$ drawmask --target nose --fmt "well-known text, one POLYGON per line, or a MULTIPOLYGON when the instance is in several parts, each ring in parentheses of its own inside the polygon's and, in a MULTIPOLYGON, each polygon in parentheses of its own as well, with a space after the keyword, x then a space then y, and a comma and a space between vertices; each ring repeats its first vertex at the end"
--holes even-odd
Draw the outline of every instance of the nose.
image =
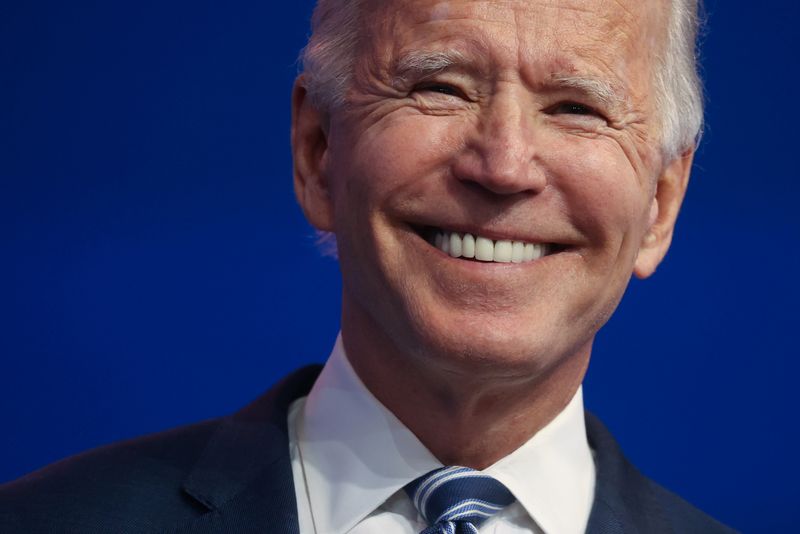
POLYGON ((537 159, 536 134, 533 123, 535 119, 534 114, 525 110, 531 107, 525 103, 523 96, 507 91, 493 96, 482 111, 473 134, 467 138, 463 152, 459 154, 453 167, 454 173, 459 180, 477 185, 497 195, 512 195, 525 192, 534 193, 542 192, 546 185, 546 176, 537 159))

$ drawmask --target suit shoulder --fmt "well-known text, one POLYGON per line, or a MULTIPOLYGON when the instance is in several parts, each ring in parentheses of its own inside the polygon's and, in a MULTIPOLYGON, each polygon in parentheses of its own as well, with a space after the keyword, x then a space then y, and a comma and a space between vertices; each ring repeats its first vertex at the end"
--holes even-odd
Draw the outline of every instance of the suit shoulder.
POLYGON ((6 484, 0 485, 0 531, 5 533, 64 532, 148 532, 167 522, 180 520, 197 512, 196 505, 181 493, 181 483, 204 449, 221 420, 210 420, 97 448, 59 461, 6 484))
POLYGON ((649 479, 648 483, 654 496, 660 504, 673 527, 674 531, 689 534, 733 534, 737 532, 699 509, 678 495, 649 479))
POLYGON ((727 534, 735 532, 692 505, 682 498, 642 474, 624 455, 619 445, 605 426, 592 413, 586 412, 585 417, 587 437, 594 452, 597 471, 595 502, 590 520, 596 525, 632 525, 631 532, 670 532, 692 534, 727 534))

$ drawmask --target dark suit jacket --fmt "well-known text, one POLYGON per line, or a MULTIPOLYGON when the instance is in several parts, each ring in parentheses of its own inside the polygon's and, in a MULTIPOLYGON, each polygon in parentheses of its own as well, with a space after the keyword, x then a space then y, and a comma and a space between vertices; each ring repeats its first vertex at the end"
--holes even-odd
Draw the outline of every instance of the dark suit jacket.
MULTIPOLYGON (((287 434, 287 409, 293 400, 308 393, 321 368, 315 365, 295 372, 247 407, 234 415, 100 448, 62 461, 0 487, 0 532, 4 534, 73 533, 298 533, 296 504, 287 434)), ((590 444, 596 453, 597 475, 596 494, 587 531, 592 534, 631 533, 727 533, 732 531, 643 476, 625 459, 613 438, 597 419, 587 413, 586 425, 590 444)))

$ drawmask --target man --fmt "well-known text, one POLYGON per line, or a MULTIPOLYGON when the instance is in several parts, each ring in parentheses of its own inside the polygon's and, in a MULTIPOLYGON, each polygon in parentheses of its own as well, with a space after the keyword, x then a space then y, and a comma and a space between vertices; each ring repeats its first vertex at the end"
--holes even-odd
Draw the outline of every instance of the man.
POLYGON ((616 308, 631 275, 651 276, 667 251, 686 186, 703 115, 694 62, 697 5, 691 0, 451 0, 321 0, 314 14, 314 28, 293 93, 293 148, 296 194, 306 217, 316 228, 335 237, 343 279, 342 332, 324 369, 302 369, 236 415, 89 452, 32 474, 0 489, 1 532, 211 532, 424 533, 730 532, 726 528, 639 474, 625 459, 601 423, 583 412, 581 387, 595 334, 616 308))

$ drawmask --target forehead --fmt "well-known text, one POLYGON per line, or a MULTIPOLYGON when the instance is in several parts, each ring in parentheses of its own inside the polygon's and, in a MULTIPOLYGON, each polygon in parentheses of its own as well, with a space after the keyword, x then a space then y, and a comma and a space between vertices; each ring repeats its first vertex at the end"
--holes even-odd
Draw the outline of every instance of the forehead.
POLYGON ((491 70, 512 69, 535 77, 542 70, 576 71, 587 70, 628 81, 630 77, 649 72, 664 32, 665 0, 372 0, 364 19, 370 58, 380 63, 389 62, 417 50, 455 50, 468 54, 491 70))

